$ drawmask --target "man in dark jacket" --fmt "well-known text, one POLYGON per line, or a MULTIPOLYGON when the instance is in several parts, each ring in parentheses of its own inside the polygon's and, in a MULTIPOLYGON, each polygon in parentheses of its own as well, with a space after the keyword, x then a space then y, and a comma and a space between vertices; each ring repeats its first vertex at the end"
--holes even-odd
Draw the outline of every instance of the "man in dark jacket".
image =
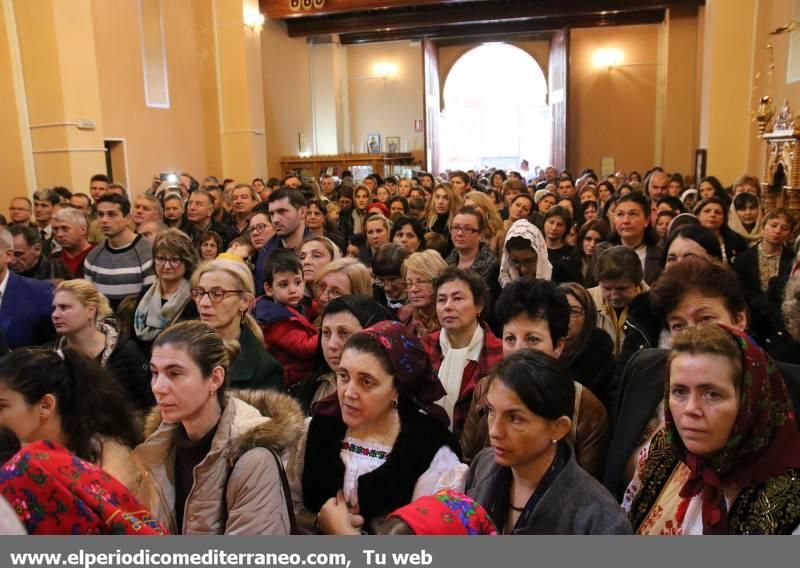
POLYGON ((43 252, 43 247, 39 231, 34 227, 22 225, 13 225, 9 229, 13 237, 14 251, 14 256, 10 266, 13 271, 22 276, 39 280, 48 280, 57 283, 63 280, 71 278, 70 272, 61 260, 57 257, 47 258, 43 252))

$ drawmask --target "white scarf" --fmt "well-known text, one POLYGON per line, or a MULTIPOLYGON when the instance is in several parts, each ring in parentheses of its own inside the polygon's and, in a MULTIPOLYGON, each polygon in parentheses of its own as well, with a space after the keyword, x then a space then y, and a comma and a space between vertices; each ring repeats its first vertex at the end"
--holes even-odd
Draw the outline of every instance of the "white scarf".
POLYGON ((510 262, 508 252, 505 246, 511 238, 521 237, 531 243, 531 247, 537 255, 537 268, 535 277, 539 279, 550 280, 552 275, 552 266, 549 261, 546 243, 541 231, 534 225, 525 219, 520 219, 511 225, 506 234, 502 254, 498 281, 502 287, 521 278, 519 272, 510 262))
POLYGON ((484 329, 478 324, 474 333, 467 347, 458 349, 451 347, 446 330, 441 330, 439 342, 444 357, 438 373, 440 380, 446 391, 445 397, 441 400, 450 420, 450 429, 453 430, 453 419, 454 409, 459 397, 464 370, 469 361, 478 361, 483 348, 484 336, 484 329))

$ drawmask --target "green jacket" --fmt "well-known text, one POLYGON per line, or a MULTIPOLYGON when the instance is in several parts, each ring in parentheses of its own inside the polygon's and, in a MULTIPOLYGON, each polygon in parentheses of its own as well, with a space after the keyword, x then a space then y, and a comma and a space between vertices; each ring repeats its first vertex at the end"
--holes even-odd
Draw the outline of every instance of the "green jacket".
POLYGON ((240 337, 240 353, 231 366, 230 371, 231 382, 230 387, 238 389, 251 389, 255 390, 270 389, 282 391, 284 382, 282 366, 264 347, 246 325, 242 325, 240 337))

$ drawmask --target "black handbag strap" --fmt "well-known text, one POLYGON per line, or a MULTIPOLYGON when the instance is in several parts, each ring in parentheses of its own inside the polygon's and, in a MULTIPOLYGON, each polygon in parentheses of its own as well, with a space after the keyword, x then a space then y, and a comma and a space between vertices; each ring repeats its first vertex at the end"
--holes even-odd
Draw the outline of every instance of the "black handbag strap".
POLYGON ((297 528, 296 520, 292 502, 291 494, 286 473, 279 455, 274 450, 270 449, 270 451, 275 459, 283 490, 286 501, 287 509, 290 525, 290 534, 295 535, 299 534, 297 528))

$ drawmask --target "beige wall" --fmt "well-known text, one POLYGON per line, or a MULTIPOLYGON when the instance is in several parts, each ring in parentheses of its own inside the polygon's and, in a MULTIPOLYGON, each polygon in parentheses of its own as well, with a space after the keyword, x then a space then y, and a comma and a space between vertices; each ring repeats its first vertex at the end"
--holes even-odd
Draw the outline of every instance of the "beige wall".
POLYGON ((400 150, 419 151, 424 150, 424 136, 422 132, 414 132, 414 120, 423 119, 423 80, 421 44, 404 41, 347 46, 347 56, 350 139, 351 147, 345 150, 360 152, 367 139, 367 133, 381 133, 383 148, 387 136, 400 136, 400 150), (384 62, 396 65, 396 74, 387 79, 375 78, 375 64, 384 62))
POLYGON ((568 110, 570 155, 567 166, 575 172, 590 166, 600 172, 601 158, 614 157, 617 169, 645 171, 653 165, 655 158, 657 72, 659 25, 647 25, 571 30, 571 46, 569 80, 569 106, 568 110), (602 48, 618 48, 624 53, 623 67, 610 69, 593 67, 592 58, 595 50, 602 48))
MULTIPOLYGON (((789 104, 796 117, 800 114, 800 82, 787 83, 787 67, 791 34, 771 36, 767 32, 783 26, 789 22, 800 18, 800 14, 794 14, 794 0, 759 0, 757 7, 757 16, 756 33, 753 57, 754 62, 752 76, 755 83, 750 100, 750 110, 754 110, 757 106, 759 98, 767 94, 773 98, 778 113, 785 99, 789 104), (769 72, 769 57, 766 48, 767 43, 772 43, 775 68, 771 80, 769 72), (761 75, 755 80, 756 73, 761 75)), ((746 167, 749 172, 762 177, 766 160, 764 143, 758 138, 756 125, 751 122, 749 136, 749 153, 746 167)), ((800 36, 795 40, 796 55, 800 55, 800 36)))
POLYGON ((124 138, 126 142, 130 194, 135 195, 149 187, 152 174, 161 172, 186 171, 201 179, 207 175, 223 176, 221 160, 211 0, 172 0, 162 3, 169 85, 170 109, 148 108, 145 103, 137 2, 116 0, 93 0, 93 6, 104 133, 105 138, 124 138))
POLYGON ((0 130, 3 134, 0 138, 0 169, 3 173, 4 182, 0 187, 0 210, 4 211, 10 199, 16 195, 27 195, 28 191, 24 165, 25 156, 23 152, 21 130, 28 127, 20 123, 19 116, 19 107, 16 99, 15 84, 12 66, 12 53, 6 26, 14 23, 6 20, 3 8, 5 0, 0 5, 0 130))
POLYGON ((268 175, 280 177, 280 156, 296 155, 300 152, 298 136, 303 133, 304 143, 303 151, 312 151, 312 113, 309 50, 305 38, 288 38, 285 23, 266 21, 262 33, 262 57, 264 90, 264 112, 266 128, 268 175))

